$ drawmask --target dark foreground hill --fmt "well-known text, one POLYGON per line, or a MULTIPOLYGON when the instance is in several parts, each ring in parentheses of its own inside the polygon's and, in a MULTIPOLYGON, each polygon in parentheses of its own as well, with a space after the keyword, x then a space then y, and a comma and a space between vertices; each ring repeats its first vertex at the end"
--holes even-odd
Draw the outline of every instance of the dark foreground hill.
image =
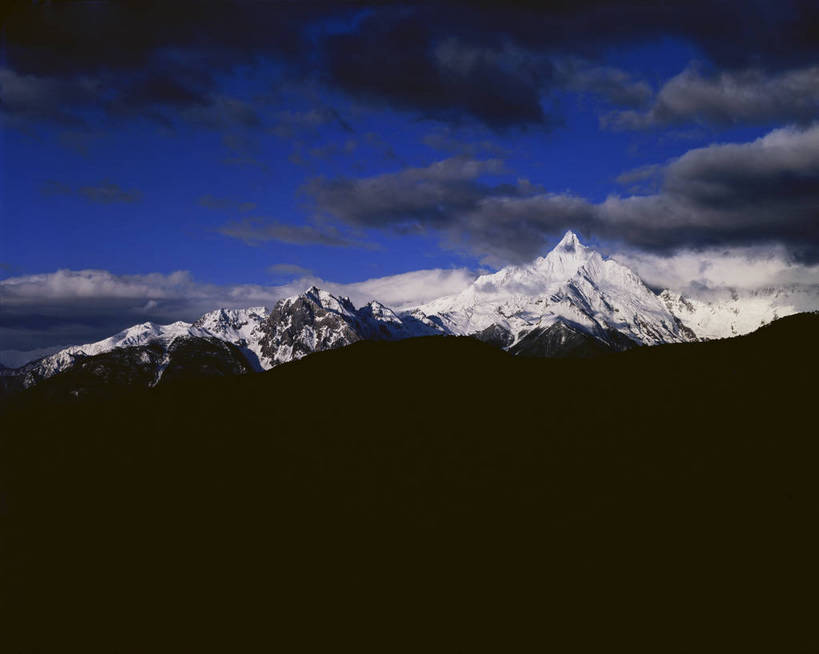
POLYGON ((359 343, 255 375, 201 379, 79 402, 50 400, 49 381, 25 394, 0 417, 0 500, 4 652, 304 651, 819 652, 819 537, 819 495, 816 373, 819 362, 819 315, 785 318, 747 337, 718 342, 665 346, 582 360, 549 360, 514 357, 474 340, 437 337, 390 343, 359 343))

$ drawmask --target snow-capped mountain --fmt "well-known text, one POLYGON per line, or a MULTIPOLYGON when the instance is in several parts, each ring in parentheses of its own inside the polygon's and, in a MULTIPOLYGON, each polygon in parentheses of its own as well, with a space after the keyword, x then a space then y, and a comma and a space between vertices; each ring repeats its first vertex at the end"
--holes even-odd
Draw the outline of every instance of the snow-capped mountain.
POLYGON ((581 334, 600 346, 617 350, 637 345, 650 345, 691 340, 695 337, 669 310, 659 297, 650 290, 634 272, 617 262, 603 258, 598 252, 582 244, 570 230, 550 253, 526 265, 506 267, 495 273, 480 276, 467 288, 458 294, 440 298, 415 309, 412 314, 439 321, 448 333, 477 336, 513 351, 526 338, 525 351, 534 352, 532 340, 545 337, 549 344, 543 343, 547 350, 553 347, 554 338, 565 340, 568 334, 581 334))
POLYGON ((749 290, 728 290, 716 292, 708 299, 698 299, 687 297, 669 290, 664 290, 659 296, 669 310, 687 327, 702 339, 724 338, 746 334, 779 318, 798 313, 819 310, 819 290, 816 286, 790 285, 786 286, 749 290))
POLYGON ((87 368, 92 357, 129 350, 99 368, 103 377, 127 364, 141 368, 137 377, 152 386, 163 380, 170 365, 171 377, 199 370, 205 375, 265 370, 319 351, 341 347, 362 340, 395 340, 428 335, 471 335, 515 354, 531 356, 582 356, 637 346, 726 337, 747 333, 777 318, 819 308, 817 287, 787 287, 716 297, 711 301, 689 299, 667 289, 657 296, 632 270, 583 245, 571 230, 550 253, 526 265, 511 266, 479 277, 463 291, 399 313, 374 300, 358 309, 350 300, 311 286, 306 292, 279 301, 273 308, 220 309, 207 313, 193 323, 177 322, 166 326, 148 322, 133 326, 109 338, 93 343, 69 347, 16 369, 0 368, 0 388, 25 388, 79 365, 87 368))
MULTIPOLYGON (((262 307, 243 309, 220 309, 207 313, 193 323, 177 322, 166 326, 148 322, 130 327, 109 338, 93 343, 69 347, 16 369, 0 368, 0 376, 6 379, 6 386, 27 388, 96 356, 130 348, 142 348, 135 360, 142 367, 151 370, 150 386, 159 383, 181 344, 185 345, 185 356, 189 358, 194 345, 213 359, 214 345, 234 345, 242 355, 242 364, 255 371, 267 370, 276 365, 300 358, 313 352, 344 346, 360 340, 393 340, 442 333, 433 323, 428 324, 412 317, 400 317, 389 308, 374 300, 358 310, 348 298, 335 296, 312 286, 304 294, 280 300, 272 310, 262 307)), ((222 355, 222 364, 233 356, 233 352, 218 348, 214 350, 222 355)), ((242 368, 229 364, 228 369, 242 368)))
POLYGON ((72 346, 27 364, 17 369, 5 369, 0 375, 18 377, 23 387, 29 387, 73 367, 78 361, 119 349, 154 346, 153 351, 159 351, 161 355, 153 384, 158 383, 169 362, 169 354, 173 344, 181 339, 202 339, 210 341, 223 341, 208 331, 180 321, 167 325, 160 325, 150 322, 134 325, 108 338, 92 343, 72 346))

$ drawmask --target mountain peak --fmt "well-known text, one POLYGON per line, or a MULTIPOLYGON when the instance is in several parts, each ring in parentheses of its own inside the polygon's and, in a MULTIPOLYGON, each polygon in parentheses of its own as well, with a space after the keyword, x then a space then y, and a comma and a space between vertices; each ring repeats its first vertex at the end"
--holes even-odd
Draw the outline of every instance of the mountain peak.
POLYGON ((539 275, 551 283, 559 281, 566 281, 574 275, 584 265, 592 258, 599 255, 596 251, 583 245, 573 231, 569 229, 555 247, 544 256, 535 260, 532 265, 539 275))
POLYGON ((291 297, 283 301, 287 304, 291 304, 300 299, 305 299, 317 305, 323 309, 331 312, 345 314, 354 314, 356 309, 349 297, 343 296, 337 296, 314 285, 313 285, 300 295, 291 297))
POLYGON ((573 252, 577 247, 585 247, 580 241, 577 236, 572 230, 568 230, 562 238, 555 248, 555 250, 561 250, 569 252, 573 252))

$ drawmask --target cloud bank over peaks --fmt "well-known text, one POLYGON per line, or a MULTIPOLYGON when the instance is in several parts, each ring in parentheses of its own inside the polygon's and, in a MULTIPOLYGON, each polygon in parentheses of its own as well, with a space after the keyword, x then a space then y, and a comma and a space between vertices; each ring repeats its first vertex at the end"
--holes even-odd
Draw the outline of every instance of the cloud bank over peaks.
MULTIPOLYGON (((179 320, 192 321, 215 308, 242 308, 261 305, 272 306, 280 299, 298 294, 314 285, 340 296, 349 296, 358 307, 375 298, 395 310, 427 303, 437 298, 456 294, 468 287, 478 276, 478 272, 464 268, 418 270, 351 283, 337 283, 310 273, 297 264, 279 264, 270 267, 273 277, 292 276, 290 281, 270 285, 252 284, 218 285, 198 282, 186 271, 164 274, 118 275, 102 270, 62 270, 52 273, 12 277, 0 281, 0 351, 25 351, 62 345, 93 342, 134 324, 150 321, 165 324, 179 320)), ((632 250, 615 251, 611 257, 634 270, 644 281, 656 290, 668 288, 697 299, 709 299, 734 289, 750 292, 763 289, 798 286, 808 290, 811 297, 819 297, 819 265, 795 262, 784 246, 684 250, 670 256, 632 250)))
MULTIPOLYGON (((242 308, 261 305, 272 306, 280 299, 301 293, 313 284, 335 294, 349 296, 358 306, 375 298, 392 307, 410 306, 424 303, 442 294, 456 293, 466 287, 476 275, 466 268, 421 270, 347 284, 325 280, 313 274, 302 275, 286 283, 271 285, 248 284, 220 285, 197 282, 188 272, 119 275, 103 270, 60 270, 56 272, 7 278, 0 281, 0 350, 24 351, 64 344, 78 344, 99 340, 134 324, 149 321, 165 324, 180 320, 191 321, 216 308, 242 308)), ((273 275, 280 276, 282 272, 300 274, 305 270, 294 264, 274 266, 273 275)))
POLYGON ((613 253, 612 258, 635 271, 648 285, 656 289, 669 289, 699 299, 707 298, 710 293, 721 293, 728 289, 751 291, 769 288, 798 286, 815 288, 819 297, 819 264, 807 265, 793 261, 785 247, 761 247, 728 248, 701 250, 685 250, 670 256, 665 256, 635 251, 613 253))

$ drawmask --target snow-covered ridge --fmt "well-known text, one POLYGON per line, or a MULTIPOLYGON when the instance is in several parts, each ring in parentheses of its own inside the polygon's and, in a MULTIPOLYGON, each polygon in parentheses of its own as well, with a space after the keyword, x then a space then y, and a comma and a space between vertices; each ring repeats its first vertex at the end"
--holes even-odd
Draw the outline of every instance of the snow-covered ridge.
POLYGON ((819 310, 819 288, 800 285, 790 285, 781 287, 762 288, 749 291, 728 289, 715 293, 707 300, 690 298, 669 290, 664 290, 659 296, 668 309, 686 326, 700 338, 706 340, 736 336, 748 333, 779 318, 798 313, 819 310))
POLYGON ((179 321, 166 325, 161 325, 151 322, 147 322, 134 325, 110 337, 93 343, 71 346, 14 370, 5 370, 2 374, 13 374, 22 376, 23 386, 28 387, 71 367, 79 357, 88 357, 109 352, 119 348, 135 347, 153 344, 158 344, 166 351, 175 340, 181 338, 214 338, 207 330, 179 321))
POLYGON ((245 309, 219 309, 205 314, 193 323, 180 322, 164 325, 148 322, 132 326, 111 337, 92 343, 68 347, 16 369, 0 369, 0 375, 21 377, 23 387, 29 387, 73 366, 78 359, 110 352, 118 348, 159 345, 167 358, 172 345, 179 339, 202 339, 223 341, 238 347, 251 367, 257 371, 267 370, 276 365, 300 358, 312 352, 343 346, 359 340, 393 340, 442 332, 438 328, 412 318, 403 318, 381 303, 373 301, 358 310, 347 297, 339 297, 312 286, 305 293, 280 300, 272 310, 265 307, 253 307, 245 309))
POLYGON ((0 368, 0 375, 19 377, 26 388, 71 367, 79 357, 88 357, 126 347, 159 345, 167 357, 177 339, 204 339, 229 343, 239 348, 252 369, 259 371, 323 350, 341 347, 360 340, 394 340, 434 334, 473 335, 515 353, 554 356, 568 340, 584 350, 618 350, 638 345, 649 345, 726 337, 747 333, 777 318, 799 312, 819 309, 819 293, 815 287, 787 287, 718 296, 709 301, 694 300, 668 290, 657 295, 631 270, 584 245, 570 230, 550 253, 525 265, 509 266, 479 277, 465 290, 398 313, 374 300, 357 309, 348 297, 340 297, 313 286, 303 293, 279 301, 273 308, 218 309, 205 314, 193 323, 178 322, 163 326, 148 322, 132 326, 109 338, 93 343, 68 347, 17 369, 0 368))

